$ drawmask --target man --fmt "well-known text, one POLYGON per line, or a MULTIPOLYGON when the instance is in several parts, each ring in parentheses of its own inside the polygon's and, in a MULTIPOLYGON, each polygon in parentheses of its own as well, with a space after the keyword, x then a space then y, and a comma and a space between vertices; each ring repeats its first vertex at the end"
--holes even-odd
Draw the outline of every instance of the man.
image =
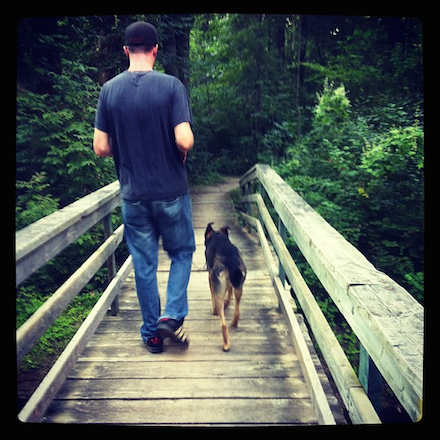
POLYGON ((188 339, 182 328, 183 321, 188 312, 187 291, 195 243, 192 221, 192 211, 185 166, 186 154, 193 146, 194 140, 191 128, 192 118, 188 95, 182 83, 175 77, 153 71, 158 49, 157 31, 150 23, 136 22, 126 28, 124 52, 129 59, 129 68, 103 85, 100 95, 96 117, 93 146, 96 154, 101 157, 113 156, 121 187, 122 209, 126 240, 133 259, 137 293, 143 319, 140 334, 150 353, 161 353, 163 349, 163 339, 169 337, 176 341, 188 344, 188 339), (162 236, 163 246, 171 258, 166 307, 162 315, 157 283, 158 247, 159 236, 162 236))

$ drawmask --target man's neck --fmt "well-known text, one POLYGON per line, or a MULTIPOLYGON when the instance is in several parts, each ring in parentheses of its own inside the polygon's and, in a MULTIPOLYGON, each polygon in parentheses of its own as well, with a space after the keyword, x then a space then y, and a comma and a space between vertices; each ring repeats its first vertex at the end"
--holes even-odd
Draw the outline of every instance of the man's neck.
POLYGON ((128 70, 129 71, 149 71, 153 70, 154 62, 155 60, 151 57, 147 56, 144 54, 132 54, 130 57, 130 64, 128 70))

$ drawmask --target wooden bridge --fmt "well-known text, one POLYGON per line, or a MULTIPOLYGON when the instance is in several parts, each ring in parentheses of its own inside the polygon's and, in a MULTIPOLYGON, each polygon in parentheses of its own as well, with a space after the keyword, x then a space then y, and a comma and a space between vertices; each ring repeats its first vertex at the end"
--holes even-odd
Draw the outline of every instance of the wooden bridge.
MULTIPOLYGON (((192 193, 196 246, 188 291, 189 313, 185 323, 190 339, 189 349, 165 341, 163 355, 149 354, 139 337, 140 317, 130 256, 116 273, 113 253, 122 240, 123 226, 112 232, 110 212, 119 204, 119 184, 115 182, 18 232, 16 238, 17 285, 100 220, 104 219, 107 241, 17 330, 17 360, 21 359, 104 263, 109 266, 109 285, 83 324, 17 417, 24 422, 215 426, 379 423, 376 384, 384 378, 414 422, 422 417, 423 379, 423 308, 402 288, 376 269, 306 203, 268 166, 256 165, 239 180, 230 178, 218 186, 200 188, 192 193), (230 329, 231 352, 222 352, 219 318, 210 314, 210 295, 204 257, 204 229, 211 220, 217 228, 227 223, 231 228, 230 239, 240 248, 248 270, 241 306, 241 318, 237 329, 230 329), (287 230, 291 235, 361 342, 360 380, 356 375, 284 244, 287 230), (308 323, 340 395, 337 400, 312 343, 308 328, 303 321, 308 323), (241 183, 243 210, 239 215, 249 228, 240 227, 229 193, 241 183), (278 229, 268 212, 261 194, 269 198, 279 218, 278 229), (296 301, 301 307, 301 314, 297 312, 296 301)), ((158 281, 161 295, 165 294, 170 260, 162 250, 159 260, 158 281)), ((230 321, 232 308, 226 314, 230 321)))

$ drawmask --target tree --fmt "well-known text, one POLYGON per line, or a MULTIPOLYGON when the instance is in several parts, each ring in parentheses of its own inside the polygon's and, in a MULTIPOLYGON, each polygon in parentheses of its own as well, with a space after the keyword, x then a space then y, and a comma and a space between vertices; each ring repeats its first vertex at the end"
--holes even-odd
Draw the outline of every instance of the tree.
POLYGON ((194 114, 203 114, 202 120, 196 120, 196 129, 202 133, 202 149, 209 144, 209 149, 219 160, 219 167, 227 167, 230 172, 243 172, 257 160, 257 156, 262 152, 264 135, 274 122, 284 117, 293 93, 287 81, 288 73, 285 68, 285 29, 287 25, 286 16, 270 16, 263 14, 225 14, 221 15, 207 15, 197 18, 192 33, 191 60, 194 76, 192 91, 194 114), (206 109, 210 116, 208 121, 202 109, 206 109), (206 133, 206 142, 204 134, 206 125, 210 128, 206 133))
POLYGON ((164 67, 165 73, 178 77, 189 91, 190 89, 190 70, 189 68, 190 46, 189 42, 190 38, 190 33, 194 20, 193 16, 188 14, 174 14, 162 16, 159 26, 159 34, 161 38, 164 53, 159 56, 159 60, 164 67))

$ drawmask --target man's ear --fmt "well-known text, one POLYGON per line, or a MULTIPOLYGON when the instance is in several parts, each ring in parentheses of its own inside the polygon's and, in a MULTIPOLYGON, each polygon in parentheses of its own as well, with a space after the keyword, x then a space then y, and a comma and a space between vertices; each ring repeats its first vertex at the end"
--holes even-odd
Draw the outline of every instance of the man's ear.
POLYGON ((129 53, 128 48, 127 46, 123 46, 123 49, 125 54, 128 59, 129 57, 129 53))
POLYGON ((153 47, 152 53, 155 59, 157 58, 158 49, 158 45, 156 45, 155 47, 154 45, 154 49, 153 47))

